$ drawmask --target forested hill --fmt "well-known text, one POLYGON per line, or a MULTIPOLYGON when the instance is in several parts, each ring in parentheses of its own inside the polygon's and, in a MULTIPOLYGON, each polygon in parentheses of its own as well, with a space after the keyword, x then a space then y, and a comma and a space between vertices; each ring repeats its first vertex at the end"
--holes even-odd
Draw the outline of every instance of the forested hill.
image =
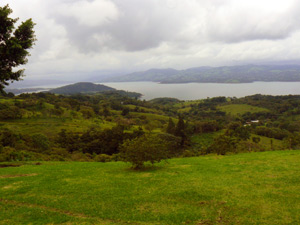
POLYGON ((257 81, 266 81, 264 82, 281 81, 285 82, 292 81, 300 81, 300 65, 243 65, 241 66, 234 66, 212 67, 204 67, 192 68, 184 70, 166 69, 153 69, 141 72, 137 72, 105 80, 105 81, 116 82, 148 81, 167 83, 186 83, 190 82, 213 83, 247 83, 257 81))
POLYGON ((116 89, 103 85, 99 84, 95 84, 87 82, 80 82, 74 84, 68 85, 50 90, 49 92, 57 94, 67 94, 86 93, 98 92, 111 91, 116 91, 116 89))

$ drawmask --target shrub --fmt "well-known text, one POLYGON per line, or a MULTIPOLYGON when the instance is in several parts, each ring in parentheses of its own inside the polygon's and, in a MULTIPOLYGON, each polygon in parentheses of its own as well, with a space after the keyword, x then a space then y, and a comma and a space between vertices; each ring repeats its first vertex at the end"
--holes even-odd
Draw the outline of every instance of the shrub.
POLYGON ((87 155, 82 153, 83 152, 76 151, 72 153, 71 156, 71 160, 74 161, 84 162, 88 162, 92 161, 87 155))
POLYGON ((112 161, 112 156, 105 154, 101 154, 97 155, 94 159, 95 161, 100 162, 108 162, 112 161))
POLYGON ((168 144, 164 140, 153 134, 146 134, 136 138, 132 140, 127 140, 122 144, 121 149, 121 156, 122 156, 121 160, 126 162, 130 162, 135 169, 139 169, 143 167, 145 162, 149 162, 153 164, 162 160, 168 158, 168 144))
POLYGON ((182 155, 182 157, 192 157, 196 156, 195 153, 189 150, 185 150, 182 155))
POLYGON ((11 147, 7 146, 3 148, 2 148, 0 152, 0 162, 11 161, 26 161, 33 160, 35 159, 34 155, 28 152, 24 151, 18 151, 11 147))
POLYGON ((41 134, 35 134, 31 136, 32 140, 33 147, 41 151, 45 151, 49 149, 50 147, 50 143, 48 139, 45 135, 41 134))

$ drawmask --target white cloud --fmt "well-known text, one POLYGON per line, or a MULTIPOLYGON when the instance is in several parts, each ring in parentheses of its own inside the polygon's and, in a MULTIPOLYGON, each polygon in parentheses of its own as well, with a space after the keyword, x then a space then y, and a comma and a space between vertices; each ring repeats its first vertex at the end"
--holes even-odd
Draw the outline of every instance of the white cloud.
POLYGON ((279 60, 300 59, 299 47, 300 29, 298 18, 300 11, 300 2, 293 0, 165 0, 53 0, 49 1, 33 0, 9 0, 9 4, 14 11, 13 17, 20 17, 21 21, 31 17, 37 24, 35 28, 38 41, 31 52, 32 54, 26 67, 27 75, 62 73, 77 71, 88 72, 98 70, 137 70, 155 67, 171 67, 180 69, 205 65, 217 66, 227 64, 275 61, 279 60))
POLYGON ((61 5, 58 9, 58 13, 64 16, 74 17, 78 21, 80 25, 94 27, 99 26, 114 20, 118 18, 119 13, 116 6, 112 2, 108 0, 98 0, 90 1, 82 0, 78 1, 61 4, 61 5))

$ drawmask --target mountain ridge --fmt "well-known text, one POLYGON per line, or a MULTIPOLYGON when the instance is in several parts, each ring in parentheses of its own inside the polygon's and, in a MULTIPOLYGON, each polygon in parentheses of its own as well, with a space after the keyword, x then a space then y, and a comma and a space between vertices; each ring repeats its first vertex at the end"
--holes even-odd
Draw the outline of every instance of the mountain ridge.
POLYGON ((268 82, 279 81, 279 82, 300 81, 300 65, 253 65, 249 65, 231 66, 209 67, 206 66, 190 68, 182 70, 178 70, 170 68, 164 69, 151 69, 144 71, 132 73, 103 80, 100 82, 124 82, 147 81, 166 83, 189 83, 193 82, 204 83, 249 83, 257 81, 264 81, 268 82))

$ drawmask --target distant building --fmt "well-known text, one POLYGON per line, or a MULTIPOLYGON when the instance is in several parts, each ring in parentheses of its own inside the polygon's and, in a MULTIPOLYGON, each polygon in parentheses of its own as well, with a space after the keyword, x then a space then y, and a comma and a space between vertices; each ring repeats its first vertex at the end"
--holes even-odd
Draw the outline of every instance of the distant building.
POLYGON ((253 120, 249 122, 247 122, 243 125, 245 126, 251 126, 253 124, 259 123, 259 120, 253 120))

